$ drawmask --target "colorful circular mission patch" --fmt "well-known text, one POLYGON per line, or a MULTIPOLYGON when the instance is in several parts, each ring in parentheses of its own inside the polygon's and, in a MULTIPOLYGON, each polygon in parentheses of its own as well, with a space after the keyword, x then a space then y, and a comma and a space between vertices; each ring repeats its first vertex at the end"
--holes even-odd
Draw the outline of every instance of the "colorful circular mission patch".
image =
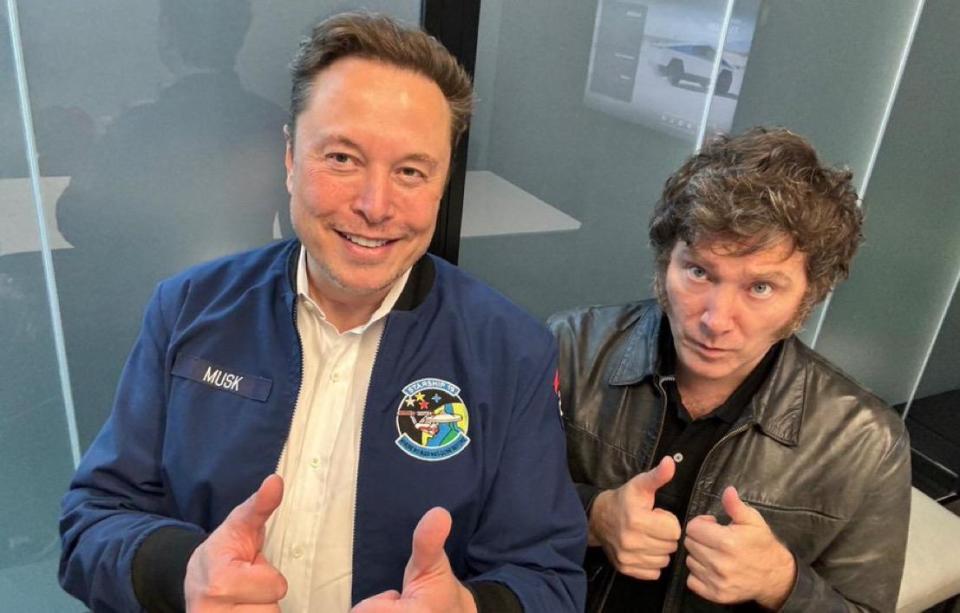
POLYGON ((468 410, 460 396, 460 388, 444 380, 432 378, 424 378, 409 384, 402 389, 403 396, 397 411, 397 427, 399 435, 395 442, 405 453, 420 460, 431 461, 444 460, 454 456, 468 446, 470 440, 467 435, 469 424, 468 410))

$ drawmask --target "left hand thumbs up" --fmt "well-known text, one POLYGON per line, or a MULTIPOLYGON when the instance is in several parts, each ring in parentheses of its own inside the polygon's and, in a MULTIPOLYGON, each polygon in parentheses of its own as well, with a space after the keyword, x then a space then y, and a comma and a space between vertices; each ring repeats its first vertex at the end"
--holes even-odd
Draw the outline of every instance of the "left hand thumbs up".
POLYGON ((444 544, 450 532, 452 525, 452 519, 448 511, 440 507, 434 507, 425 513, 414 530, 411 555, 404 573, 403 587, 405 591, 411 582, 435 575, 446 573, 452 575, 452 571, 444 550, 444 544))
POLYGON ((472 595, 455 577, 443 547, 452 527, 452 519, 448 511, 436 506, 425 513, 414 530, 411 555, 405 568, 401 593, 391 589, 366 599, 353 608, 353 613, 397 613, 401 612, 446 613, 476 613, 476 604, 472 595))
POLYGON ((723 492, 721 499, 722 506, 733 524, 749 525, 754 526, 767 526, 766 522, 758 511, 741 500, 735 487, 729 485, 723 492))
POLYGON ((732 523, 722 526, 712 515, 696 516, 687 523, 684 545, 688 552, 686 563, 690 571, 686 586, 702 597, 715 603, 728 604, 754 600, 763 606, 774 609, 782 605, 792 589, 796 571, 795 560, 789 550, 779 542, 760 513, 741 500, 735 487, 729 486, 722 492, 721 503, 732 523))

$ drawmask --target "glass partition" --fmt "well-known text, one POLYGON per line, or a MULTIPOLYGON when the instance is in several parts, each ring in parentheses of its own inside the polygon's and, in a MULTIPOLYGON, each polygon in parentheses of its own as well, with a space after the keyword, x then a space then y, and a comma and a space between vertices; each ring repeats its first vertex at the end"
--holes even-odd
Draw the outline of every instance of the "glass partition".
MULTIPOLYGON (((59 502, 74 471, 67 416, 79 427, 80 452, 91 442, 109 412, 119 372, 137 332, 145 303, 157 281, 193 263, 263 244, 289 232, 284 183, 282 126, 286 120, 289 85, 287 65, 301 36, 323 15, 359 6, 354 2, 286 2, 282 6, 251 0, 124 2, 119 0, 0 2, 0 327, 0 482, 6 494, 0 515, 0 609, 25 612, 76 611, 84 609, 57 586, 59 502), (35 135, 39 172, 31 177, 24 146, 25 126, 35 135), (50 255, 60 309, 51 308, 43 255, 50 255), (32 123, 26 122, 19 101, 18 84, 28 85, 32 123), (20 45, 12 37, 6 6, 19 7, 20 45), (53 322, 63 326, 66 359, 57 360, 53 322), (69 375, 74 403, 64 401, 60 377, 69 375), (38 208, 44 212, 48 242, 41 244, 38 208), (14 51, 23 56, 24 74, 15 70, 14 51)), ((363 2, 365 8, 385 12, 414 23, 419 22, 420 0, 363 2)))
MULTIPOLYGON (((280 10, 268 3, 245 0, 131 2, 51 0, 21 4, 21 23, 38 140, 41 180, 52 195, 43 203, 49 213, 67 350, 82 446, 89 444, 108 414, 119 372, 137 332, 145 304, 156 282, 194 263, 258 246, 290 233, 284 180, 282 127, 286 120, 289 80, 287 67, 299 40, 317 20, 337 10, 355 8, 356 2, 289 2, 280 10)), ((386 12, 416 24, 419 20, 420 1, 386 2, 364 2, 364 8, 386 12)))
POLYGON ((646 221, 667 175, 694 150, 712 65, 728 3, 720 0, 563 2, 561 8, 552 0, 513 2, 486 0, 482 3, 476 69, 477 117, 472 125, 463 211, 460 263, 541 317, 563 308, 589 303, 614 303, 651 295, 651 258, 645 242, 646 221))
POLYGON ((73 470, 65 409, 52 329, 51 311, 42 259, 37 247, 40 241, 36 206, 28 170, 23 117, 21 110, 9 19, 4 5, 0 5, 0 126, 0 264, 0 444, 0 487, 5 494, 0 509, 0 601, 5 609, 16 611, 77 611, 83 609, 59 590, 56 576, 60 548, 57 526, 58 504, 73 470))
POLYGON ((854 262, 850 280, 835 291, 817 348, 892 405, 908 402, 921 375, 924 360, 936 336, 937 327, 951 296, 960 261, 960 207, 957 199, 960 183, 956 170, 958 159, 956 144, 960 131, 956 111, 960 98, 960 73, 942 70, 944 54, 953 53, 956 28, 960 26, 960 6, 955 3, 926 2, 869 183, 863 195, 866 218, 865 231, 866 241, 854 262))

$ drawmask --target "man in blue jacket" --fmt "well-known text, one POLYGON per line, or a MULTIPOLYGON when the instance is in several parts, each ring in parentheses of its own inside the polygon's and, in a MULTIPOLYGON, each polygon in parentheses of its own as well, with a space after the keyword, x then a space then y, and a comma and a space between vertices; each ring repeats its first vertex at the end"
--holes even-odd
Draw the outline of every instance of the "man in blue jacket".
POLYGON ((330 18, 315 28, 295 59, 285 162, 292 220, 298 239, 195 267, 158 285, 123 375, 111 416, 85 457, 63 502, 61 584, 95 611, 172 610, 328 611, 577 611, 583 607, 584 516, 567 474, 555 381, 556 347, 545 328, 490 289, 427 253, 456 141, 466 128, 472 99, 469 77, 441 45, 421 32, 379 16, 348 14, 330 18))

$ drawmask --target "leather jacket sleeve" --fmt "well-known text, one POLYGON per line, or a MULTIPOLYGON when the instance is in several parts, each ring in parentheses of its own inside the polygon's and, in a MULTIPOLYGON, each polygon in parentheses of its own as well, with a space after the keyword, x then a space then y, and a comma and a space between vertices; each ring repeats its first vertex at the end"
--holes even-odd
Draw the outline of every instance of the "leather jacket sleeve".
POLYGON ((911 491, 910 450, 908 435, 904 429, 885 454, 877 469, 867 495, 857 513, 812 565, 798 563, 797 576, 793 589, 781 610, 786 613, 806 611, 866 611, 891 612, 895 610, 903 569, 909 520, 911 491))
MULTIPOLYGON (((557 373, 559 386, 558 391, 566 428, 575 427, 569 418, 576 411, 577 399, 575 388, 578 380, 578 374, 583 367, 579 362, 579 356, 575 346, 577 341, 576 331, 571 327, 570 322, 555 316, 546 322, 558 343, 559 356, 557 373)), ((591 483, 585 482, 578 478, 578 474, 571 473, 577 494, 588 518, 593 502, 602 489, 591 483)), ((571 460, 571 468, 577 465, 571 460)))

